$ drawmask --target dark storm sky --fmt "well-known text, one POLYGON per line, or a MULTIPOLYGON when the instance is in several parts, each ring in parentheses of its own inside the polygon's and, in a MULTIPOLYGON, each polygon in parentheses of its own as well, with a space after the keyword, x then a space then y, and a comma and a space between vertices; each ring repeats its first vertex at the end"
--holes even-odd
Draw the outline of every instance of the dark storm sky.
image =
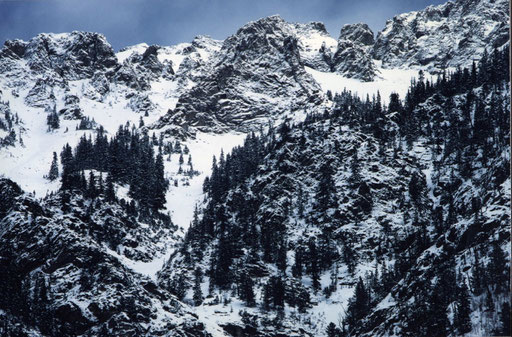
POLYGON ((366 22, 376 32, 384 27, 386 20, 400 13, 424 8, 429 5, 443 3, 444 0, 266 0, 95 0, 0 0, 0 43, 8 39, 18 38, 27 40, 41 32, 51 32, 56 33, 77 30, 96 31, 104 34, 116 50, 126 46, 144 42, 151 44, 169 45, 181 42, 187 42, 197 35, 209 35, 220 40, 234 33, 240 27, 249 21, 279 13, 286 21, 299 22, 320 21, 325 23, 332 36, 336 38, 342 25, 347 23, 366 22))

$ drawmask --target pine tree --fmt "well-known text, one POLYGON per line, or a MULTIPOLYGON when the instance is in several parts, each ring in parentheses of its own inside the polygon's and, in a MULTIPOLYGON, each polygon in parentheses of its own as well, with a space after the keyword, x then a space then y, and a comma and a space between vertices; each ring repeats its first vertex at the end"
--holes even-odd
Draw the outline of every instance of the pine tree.
POLYGON ((331 209, 336 210, 338 206, 337 202, 335 184, 333 178, 333 171, 332 166, 330 162, 325 162, 320 168, 319 172, 320 176, 317 189, 316 194, 314 209, 322 215, 323 217, 322 221, 324 222, 329 219, 329 215, 331 215, 326 212, 331 209))
POLYGON ((352 245, 350 241, 345 240, 343 247, 342 253, 342 257, 343 261, 347 266, 349 273, 353 274, 355 270, 356 263, 354 249, 353 251, 352 245))
POLYGON ((98 188, 97 189, 98 194, 103 194, 104 192, 104 185, 103 176, 102 172, 100 172, 97 184, 98 188))
POLYGON ((426 316, 425 332, 427 336, 446 336, 449 325, 449 322, 447 314, 447 307, 449 299, 445 296, 447 283, 446 280, 441 277, 436 283, 433 290, 430 295, 428 301, 428 310, 425 316, 426 316))
POLYGON ((454 321, 454 324, 459 334, 462 335, 471 331, 471 322, 470 315, 471 311, 470 306, 469 295, 467 287, 465 283, 463 282, 461 287, 458 288, 457 294, 456 309, 454 321))
POLYGON ((354 148, 354 154, 353 154, 351 163, 350 167, 351 171, 351 175, 349 178, 350 184, 354 187, 358 187, 362 179, 360 172, 360 165, 358 155, 358 150, 354 148))
POLYGON ((270 278, 270 282, 272 283, 272 295, 274 307, 281 311, 284 309, 285 289, 285 288, 284 284, 280 276, 274 276, 270 278))
POLYGON ((498 291, 500 291, 509 289, 509 279, 507 270, 506 266, 507 264, 505 255, 498 242, 494 241, 492 245, 492 249, 489 263, 487 267, 489 278, 492 283, 496 285, 498 291))
POLYGON ((106 180, 105 196, 107 201, 115 201, 116 199, 116 195, 115 193, 113 179, 112 174, 108 174, 106 180))
POLYGON ((280 271, 285 272, 287 267, 287 244, 285 240, 284 240, 280 243, 279 247, 277 259, 276 263, 280 271))
POLYGON ((97 197, 97 190, 95 178, 93 172, 91 171, 89 175, 89 178, 87 196, 92 199, 93 199, 97 197))
POLYGON ((47 119, 48 131, 50 131, 56 129, 58 129, 60 126, 60 120, 58 114, 54 111, 55 112, 51 112, 47 117, 47 119))
POLYGON ((56 152, 53 152, 53 158, 48 176, 49 181, 53 181, 59 177, 59 173, 57 160, 57 156, 56 152))
POLYGON ((169 185, 168 181, 165 179, 164 174, 165 174, 164 167, 163 157, 161 153, 159 153, 156 158, 154 171, 153 186, 153 198, 152 202, 153 208, 156 211, 160 209, 164 208, 166 200, 165 195, 169 185))
POLYGON ((367 291, 363 281, 360 276, 358 282, 356 285, 354 292, 354 296, 350 299, 349 304, 347 310, 346 321, 351 328, 361 319, 368 313, 370 300, 369 295, 367 291))
POLYGON ((203 297, 201 287, 202 277, 202 273, 199 267, 198 266, 195 270, 194 275, 194 280, 193 297, 194 305, 197 306, 201 305, 203 301, 203 297))
POLYGON ((299 217, 302 218, 304 217, 305 203, 305 198, 303 189, 302 184, 299 184, 298 190, 297 193, 297 212, 299 217))
POLYGON ((214 279, 215 284, 222 288, 226 289, 232 281, 231 275, 232 275, 231 269, 232 259, 232 248, 231 244, 230 239, 223 234, 219 240, 216 255, 217 257, 216 261, 214 279))
POLYGON ((341 330, 332 322, 330 322, 327 328, 326 332, 328 337, 341 337, 341 330))
POLYGON ((270 278, 267 283, 263 286, 263 292, 262 297, 263 297, 262 301, 262 305, 264 310, 269 311, 271 307, 272 302, 273 286, 273 285, 270 278))
POLYGON ((474 251, 474 264, 472 269, 472 273, 471 282, 472 291, 475 295, 479 295, 483 292, 484 288, 484 283, 483 278, 486 271, 484 270, 479 259, 479 255, 478 251, 474 251))
POLYGON ((320 272, 318 264, 318 256, 316 244, 314 239, 312 239, 309 243, 309 255, 311 267, 311 273, 312 285, 315 292, 316 293, 320 288, 321 287, 320 282, 320 276, 319 274, 320 272))
POLYGON ((299 246, 295 251, 295 260, 294 264, 292 268, 292 275, 297 278, 301 280, 303 273, 303 251, 301 246, 299 246))
POLYGON ((188 290, 187 282, 183 273, 181 273, 177 275, 172 279, 170 286, 171 293, 173 293, 179 300, 183 300, 188 290))
POLYGON ((500 326, 495 333, 496 335, 501 336, 511 336, 511 314, 510 305, 508 301, 508 300, 503 303, 503 304, 499 314, 500 322, 500 326))
POLYGON ((302 287, 298 289, 295 300, 299 313, 304 313, 308 310, 307 309, 311 307, 311 301, 310 294, 308 290, 302 287))
POLYGON ((245 271, 240 276, 239 295, 241 300, 245 301, 246 305, 250 307, 252 307, 256 304, 255 300, 255 296, 253 286, 253 282, 250 275, 245 271))

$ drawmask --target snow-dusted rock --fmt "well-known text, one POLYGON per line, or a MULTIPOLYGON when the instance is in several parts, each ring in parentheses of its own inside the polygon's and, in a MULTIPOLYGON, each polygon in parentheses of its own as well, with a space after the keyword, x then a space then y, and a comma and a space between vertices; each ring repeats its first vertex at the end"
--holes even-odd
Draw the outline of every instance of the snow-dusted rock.
POLYGON ((172 295, 158 288, 152 280, 137 273, 125 262, 131 260, 147 260, 159 248, 150 241, 157 241, 169 234, 170 228, 156 224, 144 227, 138 224, 123 211, 122 207, 97 201, 95 209, 87 214, 83 199, 71 195, 69 211, 61 211, 62 194, 48 198, 42 203, 20 189, 18 185, 7 179, 0 179, 0 265, 3 271, 0 280, 1 297, 0 307, 11 309, 6 313, 0 309, 0 317, 3 323, 0 327, 0 335, 11 335, 12 331, 34 328, 34 336, 63 335, 101 335, 106 336, 135 334, 139 336, 209 336, 204 327, 191 312, 172 295))
POLYGON ((368 82, 373 80, 376 75, 376 69, 370 54, 363 44, 347 40, 339 40, 337 50, 333 57, 332 62, 333 71, 348 78, 353 78, 368 82))
POLYGON ((370 46, 374 44, 374 34, 367 24, 363 23, 358 23, 356 24, 347 24, 343 26, 340 32, 339 40, 347 40, 365 45, 366 46, 370 46))
POLYGON ((372 55, 387 67, 400 67, 421 66, 431 71, 438 71, 445 67, 470 66, 473 61, 481 58, 484 50, 503 46, 509 39, 509 2, 505 0, 454 0, 438 6, 430 6, 423 10, 398 15, 387 21, 385 29, 378 33, 372 55))
POLYGON ((31 70, 37 72, 54 71, 58 74, 67 79, 80 79, 91 76, 94 72, 98 70, 106 72, 117 65, 117 61, 113 49, 107 42, 103 35, 96 33, 78 32, 76 31, 71 33, 57 34, 40 34, 29 41, 24 51, 23 56, 31 70))
POLYGON ((166 124, 187 125, 206 130, 227 130, 227 128, 244 128, 259 118, 275 116, 286 112, 301 111, 321 102, 320 89, 310 75, 305 72, 301 58, 298 39, 294 36, 287 23, 278 16, 272 16, 248 24, 239 29, 237 33, 225 40, 221 49, 209 63, 208 67, 198 83, 180 97, 176 107, 160 120, 158 125, 162 126, 166 124))

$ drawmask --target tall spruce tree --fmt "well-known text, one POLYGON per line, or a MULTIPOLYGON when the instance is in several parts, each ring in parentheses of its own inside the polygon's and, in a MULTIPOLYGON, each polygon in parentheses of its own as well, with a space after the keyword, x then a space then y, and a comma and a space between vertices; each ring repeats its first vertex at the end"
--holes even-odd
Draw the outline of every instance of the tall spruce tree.
POLYGON ((454 325, 457 330, 458 334, 462 335, 471 331, 472 328, 471 323, 470 315, 471 311, 470 304, 468 289, 464 281, 461 286, 457 290, 456 309, 454 321, 454 325))
POLYGON ((51 181, 52 181, 56 180, 59 176, 59 172, 57 160, 57 156, 56 152, 53 152, 53 157, 52 161, 48 175, 48 179, 51 181))
POLYGON ((202 273, 199 267, 197 267, 194 272, 194 278, 193 297, 194 305, 197 306, 201 305, 203 301, 203 296, 201 287, 202 277, 202 273))

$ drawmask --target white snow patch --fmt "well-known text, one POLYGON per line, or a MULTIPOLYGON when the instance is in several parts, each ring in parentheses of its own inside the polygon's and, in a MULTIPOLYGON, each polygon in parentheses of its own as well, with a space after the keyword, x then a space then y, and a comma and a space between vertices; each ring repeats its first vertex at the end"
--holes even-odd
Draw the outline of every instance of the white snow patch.
POLYGON ((124 50, 117 53, 116 54, 119 63, 123 63, 124 61, 134 53, 141 54, 143 54, 146 49, 148 48, 148 44, 144 43, 134 45, 122 49, 124 50))
MULTIPOLYGON (((167 196, 167 202, 166 207, 171 212, 171 216, 174 223, 186 230, 191 222, 195 205, 199 202, 203 192, 202 190, 204 178, 210 175, 212 164, 212 158, 215 154, 218 160, 222 149, 225 154, 229 153, 233 147, 243 144, 246 135, 242 133, 237 133, 233 132, 222 134, 212 134, 199 132, 195 140, 190 140, 182 144, 188 146, 192 159, 194 170, 200 171, 200 175, 194 177, 188 181, 190 185, 186 186, 180 182, 178 187, 171 186, 167 196)), ((170 163, 165 161, 166 171, 179 180, 176 174, 179 168, 178 160, 179 154, 173 154, 170 163)), ((184 169, 186 168, 186 160, 188 156, 184 155, 185 160, 184 169)))
MULTIPOLYGON (((349 90, 353 93, 358 94, 361 98, 365 99, 367 94, 371 97, 379 91, 383 101, 387 101, 391 93, 395 92, 399 94, 400 98, 404 98, 411 83, 411 79, 418 76, 418 69, 385 69, 380 66, 380 61, 373 61, 376 63, 379 76, 377 79, 371 82, 365 82, 355 79, 347 78, 341 75, 334 73, 321 72, 305 66, 306 71, 319 83, 323 91, 327 92, 329 89, 333 94, 342 92, 344 89, 349 90)), ((424 75, 428 78, 428 73, 424 75)))

